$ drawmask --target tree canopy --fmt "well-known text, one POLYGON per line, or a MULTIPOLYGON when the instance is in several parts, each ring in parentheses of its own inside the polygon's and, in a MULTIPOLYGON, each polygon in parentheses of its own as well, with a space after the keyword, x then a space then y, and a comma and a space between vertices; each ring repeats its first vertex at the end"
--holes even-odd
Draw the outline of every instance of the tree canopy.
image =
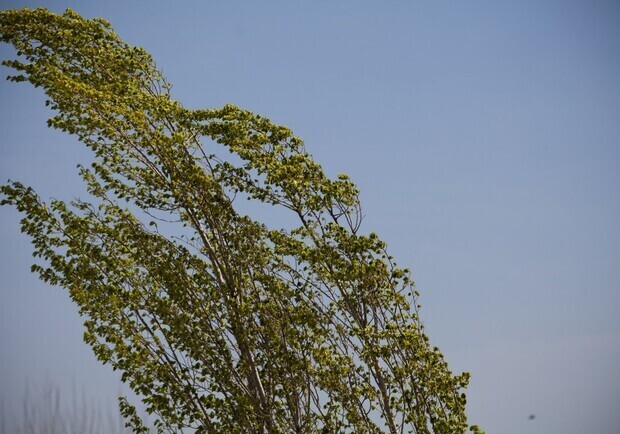
MULTIPOLYGON (((85 339, 100 361, 118 370, 154 416, 160 432, 177 432, 187 428, 206 433, 462 433, 468 429, 465 413, 467 374, 451 374, 440 350, 430 344, 418 315, 417 294, 407 269, 399 268, 377 235, 360 231, 362 219, 357 187, 345 174, 330 180, 289 129, 233 105, 213 109, 189 110, 171 97, 170 86, 146 51, 123 42, 104 19, 85 19, 69 9, 61 16, 43 9, 0 12, 0 40, 16 47, 17 57, 2 63, 16 71, 9 79, 43 88, 53 113, 48 125, 76 136, 95 153, 93 164, 78 168, 91 196, 88 200, 42 200, 33 189, 15 181, 1 186, 1 204, 15 206, 23 215, 21 230, 31 237, 37 262, 31 267, 45 282, 65 288, 85 319, 85 339), (240 212, 239 201, 248 199, 287 212, 297 221, 293 228, 273 228, 240 212)), ((136 432, 146 432, 132 405, 122 398, 121 411, 136 432)))

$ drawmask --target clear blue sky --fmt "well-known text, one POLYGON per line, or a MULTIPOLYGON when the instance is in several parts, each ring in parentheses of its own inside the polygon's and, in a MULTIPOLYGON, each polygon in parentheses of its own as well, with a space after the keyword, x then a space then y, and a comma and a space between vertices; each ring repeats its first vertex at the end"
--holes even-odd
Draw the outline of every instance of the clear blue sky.
MULTIPOLYGON (((411 267, 422 297, 423 315, 432 341, 442 349, 453 369, 470 371, 469 417, 492 434, 615 434, 620 423, 620 174, 620 2, 611 0, 429 1, 108 1, 103 2, 39 1, 3 1, 3 8, 45 6, 59 13, 69 6, 84 16, 107 18, 124 40, 149 50, 174 86, 172 95, 189 107, 217 107, 229 102, 264 115, 293 129, 329 174, 348 173, 361 187, 366 229, 386 239, 400 264, 411 267)), ((98 364, 81 339, 81 321, 62 289, 46 287, 29 273, 31 246, 19 230, 17 212, 3 206, 0 215, 0 398, 9 408, 19 402, 27 381, 34 385, 47 378, 64 388, 72 384, 94 399, 108 399, 120 390, 116 375, 98 364)), ((69 198, 83 194, 74 166, 78 161, 90 161, 90 154, 76 141, 44 126, 48 115, 41 92, 27 85, 0 81, 0 182, 12 178, 34 186, 45 197, 69 198)), ((0 58, 14 56, 10 47, 0 46, 0 58)))

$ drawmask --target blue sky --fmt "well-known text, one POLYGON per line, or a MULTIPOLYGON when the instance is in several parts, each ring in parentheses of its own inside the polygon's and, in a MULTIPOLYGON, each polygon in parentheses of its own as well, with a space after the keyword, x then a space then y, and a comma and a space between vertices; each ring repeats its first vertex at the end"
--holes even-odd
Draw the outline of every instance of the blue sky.
MULTIPOLYGON (((173 96, 189 108, 217 107, 229 102, 254 111, 293 129, 329 174, 346 173, 361 187, 366 231, 374 231, 387 241, 398 263, 413 270, 431 340, 442 349, 454 370, 473 373, 468 395, 470 419, 491 433, 612 434, 620 423, 620 314, 620 24, 620 3, 613 1, 460 1, 268 1, 147 2, 5 1, 2 8, 45 6, 59 13, 69 6, 84 16, 108 18, 122 39, 148 49, 173 85, 173 96)), ((121 389, 116 375, 98 364, 81 339, 81 321, 62 289, 46 287, 29 273, 31 248, 28 239, 19 232, 17 212, 3 206, 0 215, 0 400, 11 410, 28 384, 39 384, 46 378, 64 388, 73 385, 93 399, 111 399, 121 389)), ((41 91, 0 80, 0 180, 15 179, 34 186, 45 197, 69 198, 84 194, 75 170, 76 163, 90 161, 89 151, 72 138, 46 128, 47 111, 41 91)), ((14 56, 10 47, 0 46, 0 58, 14 56)))

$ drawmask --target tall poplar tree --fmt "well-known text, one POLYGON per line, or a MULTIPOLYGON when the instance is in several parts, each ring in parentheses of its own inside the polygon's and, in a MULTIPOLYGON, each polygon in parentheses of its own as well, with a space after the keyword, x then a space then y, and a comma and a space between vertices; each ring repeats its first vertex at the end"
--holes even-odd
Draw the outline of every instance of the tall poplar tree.
MULTIPOLYGON (((20 229, 31 237, 37 262, 31 267, 45 282, 65 288, 85 319, 85 339, 101 362, 121 371, 123 380, 140 396, 162 432, 178 432, 186 428, 201 433, 462 433, 468 429, 465 413, 467 374, 452 375, 439 349, 431 346, 418 315, 415 289, 406 269, 398 268, 379 237, 359 231, 362 220, 357 189, 345 174, 330 180, 289 129, 235 106, 189 111, 170 96, 170 86, 146 51, 123 42, 104 19, 85 19, 69 9, 62 16, 43 9, 0 11, 0 40, 16 47, 17 57, 2 63, 16 71, 9 79, 43 88, 53 113, 48 125, 76 136, 95 153, 93 164, 78 168, 91 196, 89 200, 43 202, 32 188, 13 181, 1 187, 1 204, 15 206, 23 215, 20 229), (241 198, 268 204, 291 214, 297 222, 292 229, 270 227, 238 211, 241 198)), ((121 411, 136 432, 146 432, 132 405, 121 399, 121 411)))

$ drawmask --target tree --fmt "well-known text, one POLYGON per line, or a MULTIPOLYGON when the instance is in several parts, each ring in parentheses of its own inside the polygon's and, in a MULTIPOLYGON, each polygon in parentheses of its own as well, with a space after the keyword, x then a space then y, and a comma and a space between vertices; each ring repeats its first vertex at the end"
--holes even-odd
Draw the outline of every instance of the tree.
MULTIPOLYGON (((149 413, 155 414, 160 431, 176 432, 188 427, 206 433, 416 432, 453 434, 467 431, 464 390, 469 374, 452 375, 439 349, 431 346, 418 316, 417 293, 406 269, 398 268, 378 236, 359 232, 362 219, 357 189, 345 174, 330 180, 290 130, 232 104, 219 109, 189 110, 171 98, 169 85, 145 50, 124 43, 104 19, 85 19, 69 9, 61 16, 40 8, 0 12, 0 39, 16 47, 18 58, 2 62, 17 71, 11 81, 27 81, 44 90, 54 114, 48 125, 74 135, 95 152, 95 162, 79 169, 92 199, 43 202, 33 189, 13 181, 1 187, 2 203, 15 206, 24 216, 20 229, 31 237, 38 262, 31 268, 46 282, 66 288, 85 319, 85 339, 101 362, 121 371, 122 377, 143 400, 149 413), (237 211, 241 198, 266 204, 294 216, 297 222, 293 229, 271 228, 237 211)), ((120 410, 136 432, 146 432, 133 406, 123 399, 120 410)))

